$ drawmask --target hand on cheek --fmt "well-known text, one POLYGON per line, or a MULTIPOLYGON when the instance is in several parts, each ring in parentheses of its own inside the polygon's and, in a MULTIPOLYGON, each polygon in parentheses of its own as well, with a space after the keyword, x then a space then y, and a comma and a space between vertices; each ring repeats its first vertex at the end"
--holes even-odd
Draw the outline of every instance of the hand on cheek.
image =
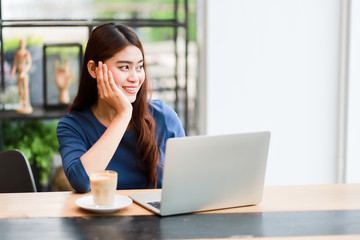
POLYGON ((115 108, 118 113, 125 111, 129 111, 132 112, 132 106, 130 102, 121 90, 116 86, 112 73, 108 68, 106 64, 99 62, 98 66, 96 70, 98 78, 98 87, 99 97, 104 100, 113 107, 115 108))

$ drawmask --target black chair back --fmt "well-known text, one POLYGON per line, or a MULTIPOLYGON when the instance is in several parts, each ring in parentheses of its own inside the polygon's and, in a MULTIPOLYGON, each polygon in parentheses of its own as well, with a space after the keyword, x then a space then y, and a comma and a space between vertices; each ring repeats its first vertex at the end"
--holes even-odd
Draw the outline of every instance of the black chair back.
POLYGON ((25 155, 21 151, 17 150, 9 150, 7 151, 0 152, 0 193, 7 193, 30 192, 37 192, 36 186, 30 165, 25 155))

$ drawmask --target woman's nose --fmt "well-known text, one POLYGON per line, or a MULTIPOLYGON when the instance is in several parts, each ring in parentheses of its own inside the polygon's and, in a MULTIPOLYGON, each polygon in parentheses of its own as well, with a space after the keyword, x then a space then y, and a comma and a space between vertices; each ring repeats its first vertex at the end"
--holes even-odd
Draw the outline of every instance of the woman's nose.
POLYGON ((138 75, 135 69, 133 70, 132 70, 129 72, 128 81, 135 82, 137 82, 139 79, 138 75))

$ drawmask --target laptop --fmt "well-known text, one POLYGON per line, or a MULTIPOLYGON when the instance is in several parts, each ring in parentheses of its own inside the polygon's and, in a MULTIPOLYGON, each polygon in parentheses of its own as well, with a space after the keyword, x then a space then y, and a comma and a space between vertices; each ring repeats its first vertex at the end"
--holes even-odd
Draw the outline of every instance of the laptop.
POLYGON ((256 205, 261 201, 262 197, 270 138, 270 132, 253 132, 249 133, 245 133, 210 136, 192 136, 180 138, 173 138, 166 140, 165 159, 162 190, 153 192, 138 193, 128 196, 138 204, 157 214, 164 216, 235 207, 252 205, 256 205))

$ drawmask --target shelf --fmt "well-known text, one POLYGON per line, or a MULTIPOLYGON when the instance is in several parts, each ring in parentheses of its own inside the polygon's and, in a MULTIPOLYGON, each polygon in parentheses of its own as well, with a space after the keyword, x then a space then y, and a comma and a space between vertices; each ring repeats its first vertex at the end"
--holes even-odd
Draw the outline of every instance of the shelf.
POLYGON ((66 115, 66 110, 64 109, 45 109, 42 107, 33 107, 33 113, 29 114, 20 114, 18 113, 14 110, 4 110, 0 111, 0 121, 9 120, 32 120, 53 119, 59 119, 66 115))
POLYGON ((85 26, 91 27, 103 24, 109 22, 120 22, 123 24, 134 27, 186 27, 186 23, 179 21, 175 19, 158 19, 160 20, 152 19, 90 19, 80 19, 76 20, 62 19, 42 19, 22 20, 3 20, 0 22, 0 26, 4 28, 5 27, 71 27, 78 26, 87 27, 85 26))

